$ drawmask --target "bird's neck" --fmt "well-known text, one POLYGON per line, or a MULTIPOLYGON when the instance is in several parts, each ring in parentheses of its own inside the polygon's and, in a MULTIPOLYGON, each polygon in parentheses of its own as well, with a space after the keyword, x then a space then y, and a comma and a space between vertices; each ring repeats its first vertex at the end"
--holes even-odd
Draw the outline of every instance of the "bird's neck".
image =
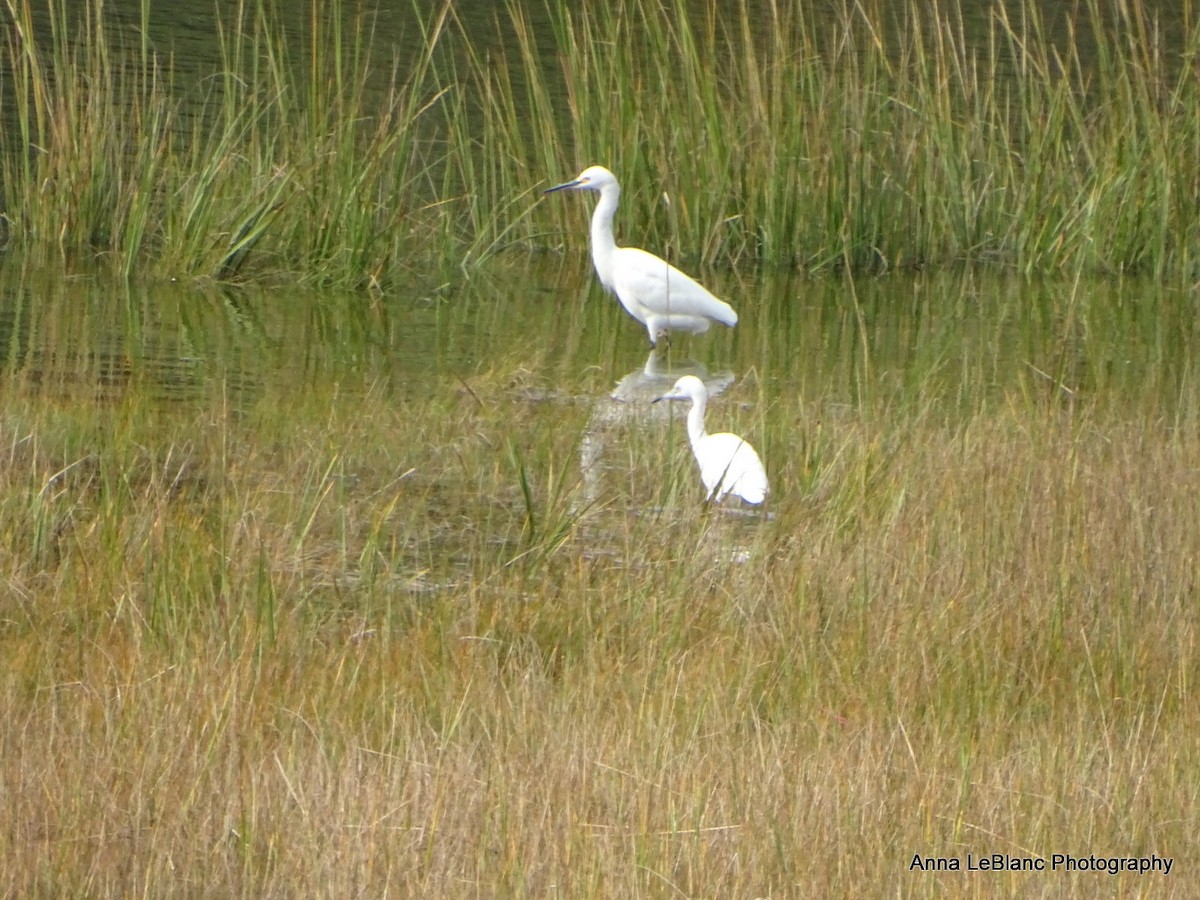
POLYGON ((704 422, 706 401, 701 397, 695 397, 688 415, 687 424, 689 439, 693 446, 698 445, 706 435, 704 422))
POLYGON ((613 221, 620 195, 620 188, 615 185, 609 185, 602 190, 591 221, 591 246, 594 265, 601 282, 611 290, 613 286, 612 267, 617 247, 613 231, 613 221))

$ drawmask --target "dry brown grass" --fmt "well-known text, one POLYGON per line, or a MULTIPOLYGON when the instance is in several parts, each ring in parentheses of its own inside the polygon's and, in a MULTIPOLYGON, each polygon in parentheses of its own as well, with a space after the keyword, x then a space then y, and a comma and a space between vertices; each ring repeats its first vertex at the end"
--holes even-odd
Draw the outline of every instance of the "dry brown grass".
POLYGON ((599 495, 587 501, 577 466, 590 405, 540 391, 530 372, 506 368, 383 403, 378 396, 326 393, 229 412, 218 398, 187 413, 8 396, 0 496, 4 724, 0 725, 0 896, 768 896, 1189 894, 1188 860, 1196 856, 1197 611, 1198 425, 1089 401, 1049 406, 1015 396, 949 424, 918 408, 830 412, 786 396, 770 406, 770 426, 743 412, 740 427, 768 442, 775 494, 771 519, 703 512, 684 448, 644 421, 608 424, 608 465, 599 495), (911 857, 999 853, 1032 857, 1060 853, 1174 857, 1173 875, 909 872, 911 857))

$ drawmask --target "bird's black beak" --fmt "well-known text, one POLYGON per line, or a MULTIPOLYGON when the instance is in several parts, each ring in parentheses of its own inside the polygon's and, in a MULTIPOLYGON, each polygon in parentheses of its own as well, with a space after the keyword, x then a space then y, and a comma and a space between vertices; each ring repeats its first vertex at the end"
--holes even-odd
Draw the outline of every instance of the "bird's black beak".
POLYGON ((547 194, 576 187, 581 183, 581 179, 577 179, 555 186, 545 190, 544 193, 547 194))

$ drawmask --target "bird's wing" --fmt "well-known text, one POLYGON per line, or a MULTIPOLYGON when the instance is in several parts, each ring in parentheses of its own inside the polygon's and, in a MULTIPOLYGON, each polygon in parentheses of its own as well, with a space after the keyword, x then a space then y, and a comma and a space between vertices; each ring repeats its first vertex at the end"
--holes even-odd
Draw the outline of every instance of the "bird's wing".
POLYGON ((741 437, 730 433, 719 433, 706 436, 704 449, 705 459, 701 462, 702 478, 711 491, 723 483, 724 491, 732 491, 752 503, 761 503, 769 489, 765 470, 754 448, 741 437))
POLYGON ((613 267, 614 286, 619 296, 629 296, 656 316, 683 315, 705 317, 731 326, 737 323, 737 314, 729 305, 716 297, 689 276, 652 254, 636 248, 619 248, 613 267))

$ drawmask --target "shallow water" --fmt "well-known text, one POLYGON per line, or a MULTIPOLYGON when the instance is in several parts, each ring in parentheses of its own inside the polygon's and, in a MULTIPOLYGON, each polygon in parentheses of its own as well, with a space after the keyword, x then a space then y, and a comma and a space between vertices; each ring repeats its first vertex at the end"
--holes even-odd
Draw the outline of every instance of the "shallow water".
MULTIPOLYGON (((407 294, 388 297, 271 288, 187 290, 171 284, 117 288, 108 280, 6 272, 0 280, 0 353, 6 385, 54 402, 65 396, 103 401, 131 394, 162 404, 286 402, 298 392, 336 383, 348 395, 365 392, 398 400, 412 392, 457 391, 479 373, 525 372, 539 398, 589 404, 601 443, 607 423, 669 414, 648 404, 684 371, 703 375, 718 392, 733 387, 737 404, 792 408, 799 402, 827 411, 919 408, 948 422, 1010 397, 1037 394, 1170 419, 1195 415, 1198 353, 1192 293, 1131 281, 1037 282, 987 275, 892 276, 865 281, 705 273, 701 279, 740 310, 737 328, 715 327, 706 335, 677 337, 666 353, 650 354, 643 329, 597 286, 586 258, 524 257, 498 261, 467 279, 415 283, 407 294)), ((720 398, 711 406, 714 419, 723 416, 720 398)), ((770 418, 743 417, 766 426, 770 418)))
POLYGON ((931 405, 951 418, 1014 391, 1043 387, 1067 397, 1186 414, 1194 398, 1197 335, 1191 293, 1133 281, 1092 282, 1032 281, 983 275, 896 276, 859 281, 707 273, 702 280, 737 307, 742 319, 734 330, 718 326, 701 336, 676 336, 667 351, 651 355, 643 329, 598 287, 585 259, 501 260, 467 279, 416 285, 400 296, 308 292, 288 287, 187 290, 171 284, 117 288, 106 279, 6 272, 0 280, 0 352, 6 379, 50 396, 66 393, 111 397, 134 389, 160 402, 202 401, 218 383, 234 396, 284 393, 335 380, 351 391, 387 385, 396 392, 436 389, 439 382, 525 361, 565 396, 616 403, 648 401, 685 371, 714 377, 726 385, 751 378, 766 403, 784 393, 830 404, 919 403, 931 405))

